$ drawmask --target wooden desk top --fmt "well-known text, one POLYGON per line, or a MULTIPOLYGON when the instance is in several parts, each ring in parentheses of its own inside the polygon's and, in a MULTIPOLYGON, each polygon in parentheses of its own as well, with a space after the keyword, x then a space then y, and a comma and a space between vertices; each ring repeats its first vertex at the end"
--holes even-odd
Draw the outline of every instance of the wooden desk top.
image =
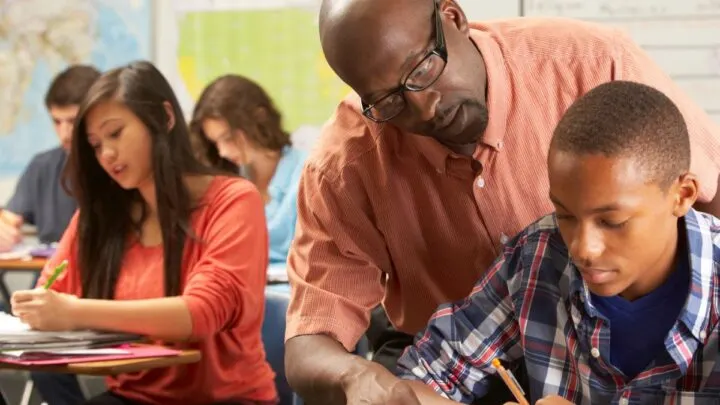
POLYGON ((0 271, 10 271, 17 270, 30 271, 34 270, 37 271, 41 271, 44 267, 47 261, 47 258, 34 258, 27 260, 18 259, 12 260, 0 260, 0 271))
POLYGON ((121 360, 99 361, 95 362, 75 363, 64 365, 38 366, 29 366, 4 363, 0 363, 0 369, 8 369, 49 372, 86 375, 107 376, 142 371, 150 369, 174 366, 199 362, 201 358, 201 353, 197 350, 183 350, 179 355, 166 357, 155 357, 121 360))

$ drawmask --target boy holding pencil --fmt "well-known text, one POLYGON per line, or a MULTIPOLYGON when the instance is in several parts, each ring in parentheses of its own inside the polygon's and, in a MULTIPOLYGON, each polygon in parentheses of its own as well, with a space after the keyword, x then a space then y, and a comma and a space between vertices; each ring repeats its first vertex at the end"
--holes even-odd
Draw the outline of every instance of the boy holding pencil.
POLYGON ((556 128, 548 155, 550 193, 556 212, 540 219, 504 245, 500 256, 478 282, 467 300, 441 306, 432 318, 426 332, 401 358, 398 371, 404 379, 417 380, 408 384, 423 404, 450 402, 432 398, 429 388, 459 403, 481 403, 490 379, 500 374, 516 395, 518 403, 595 405, 618 404, 681 404, 700 405, 720 403, 720 359, 718 343, 718 321, 720 314, 720 219, 692 210, 700 189, 696 175, 690 172, 690 145, 685 121, 672 101, 655 89, 637 83, 618 81, 598 86, 572 104, 556 128), (503 371, 525 366, 529 388, 523 391, 503 371))

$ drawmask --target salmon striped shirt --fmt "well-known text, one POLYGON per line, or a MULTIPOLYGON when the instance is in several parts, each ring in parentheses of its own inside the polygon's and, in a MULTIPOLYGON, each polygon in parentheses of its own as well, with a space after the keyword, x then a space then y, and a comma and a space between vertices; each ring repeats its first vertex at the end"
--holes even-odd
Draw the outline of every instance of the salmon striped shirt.
POLYGON ((482 53, 487 70, 489 124, 473 158, 454 154, 433 139, 405 133, 391 124, 375 124, 362 116, 359 97, 351 95, 343 101, 325 127, 318 144, 306 164, 299 189, 297 234, 288 259, 288 273, 293 288, 285 338, 309 334, 327 334, 351 350, 368 327, 370 310, 382 302, 392 323, 401 331, 414 334, 421 331, 438 304, 463 298, 510 238, 538 218, 553 211, 548 195, 546 159, 552 133, 560 117, 575 99, 602 83, 614 80, 631 80, 649 85, 666 93, 682 111, 691 133, 692 171, 699 176, 701 202, 714 198, 720 166, 720 128, 623 31, 577 20, 543 18, 522 18, 470 24, 470 38, 482 53))

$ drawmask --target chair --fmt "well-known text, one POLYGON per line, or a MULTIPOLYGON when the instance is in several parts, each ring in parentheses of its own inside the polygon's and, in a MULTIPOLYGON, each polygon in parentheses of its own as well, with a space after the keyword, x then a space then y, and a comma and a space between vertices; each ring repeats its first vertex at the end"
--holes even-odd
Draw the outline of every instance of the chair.
POLYGON ((293 405, 295 395, 288 383, 285 375, 284 356, 284 343, 286 315, 289 299, 289 295, 271 291, 265 291, 265 315, 262 330, 262 336, 268 362, 275 373, 275 382, 280 401, 280 405, 293 405))

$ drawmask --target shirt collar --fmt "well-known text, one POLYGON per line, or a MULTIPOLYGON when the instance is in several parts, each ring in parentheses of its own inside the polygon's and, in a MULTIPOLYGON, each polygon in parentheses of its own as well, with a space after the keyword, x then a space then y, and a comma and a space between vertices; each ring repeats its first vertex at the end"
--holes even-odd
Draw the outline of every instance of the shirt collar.
POLYGON ((709 215, 700 213, 691 208, 684 218, 687 236, 688 253, 691 273, 691 285, 688 297, 679 318, 699 341, 704 342, 709 333, 709 329, 714 326, 710 323, 716 323, 718 315, 718 308, 713 303, 718 299, 717 294, 718 287, 715 274, 717 257, 719 250, 716 241, 720 235, 720 223, 709 215))
MULTIPOLYGON (((716 251, 720 251, 715 245, 714 239, 720 237, 720 223, 716 220, 712 221, 705 215, 691 209, 682 220, 686 228, 688 252, 691 276, 691 283, 687 300, 678 318, 691 332, 697 340, 704 343, 712 327, 711 320, 717 319, 718 314, 710 312, 714 307, 713 302, 718 299, 715 282, 715 271, 716 251)), ((597 312, 590 302, 590 294, 586 284, 573 264, 569 263, 568 268, 570 272, 570 299, 580 299, 585 305, 586 312, 591 316, 596 316, 597 312)))
MULTIPOLYGON (((487 25, 471 23, 469 36, 480 52, 484 60, 488 83, 487 92, 487 106, 489 114, 488 126, 483 137, 482 143, 478 147, 474 155, 478 156, 478 151, 484 147, 491 147, 498 151, 502 149, 506 128, 510 97, 508 73, 503 54, 499 44, 493 35, 488 30, 487 25)), ((418 147, 432 165, 439 171, 445 171, 446 159, 454 153, 434 139, 422 136, 414 136, 418 147)))

